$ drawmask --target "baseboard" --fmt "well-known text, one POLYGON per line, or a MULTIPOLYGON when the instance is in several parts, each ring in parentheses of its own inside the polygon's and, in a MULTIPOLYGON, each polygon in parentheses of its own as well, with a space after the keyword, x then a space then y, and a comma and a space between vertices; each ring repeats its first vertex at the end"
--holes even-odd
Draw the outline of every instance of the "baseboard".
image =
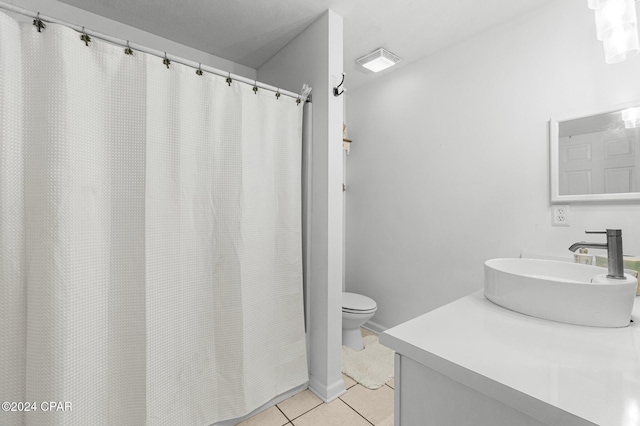
POLYGON ((367 321, 363 326, 365 328, 378 334, 382 333, 382 332, 386 331, 387 327, 384 327, 376 323, 371 321, 367 321))
POLYGON ((297 387, 281 394, 271 400, 265 404, 248 414, 244 416, 238 418, 222 421, 214 424, 211 426, 232 426, 237 424, 279 403, 290 397, 295 395, 309 387, 309 383, 305 383, 297 387))
POLYGON ((326 403, 328 403, 336 399, 340 396, 347 392, 346 390, 344 382, 342 378, 332 384, 328 386, 325 386, 318 381, 315 377, 311 376, 309 382, 308 389, 326 403))

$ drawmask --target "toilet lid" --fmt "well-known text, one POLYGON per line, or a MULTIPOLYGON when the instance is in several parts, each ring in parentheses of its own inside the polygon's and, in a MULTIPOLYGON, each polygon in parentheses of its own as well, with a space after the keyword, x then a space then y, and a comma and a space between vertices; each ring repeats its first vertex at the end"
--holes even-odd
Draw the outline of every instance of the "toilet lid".
POLYGON ((343 302, 342 306, 344 311, 371 311, 377 308, 376 302, 372 299, 366 296, 360 294, 345 292, 343 292, 342 298, 343 302))

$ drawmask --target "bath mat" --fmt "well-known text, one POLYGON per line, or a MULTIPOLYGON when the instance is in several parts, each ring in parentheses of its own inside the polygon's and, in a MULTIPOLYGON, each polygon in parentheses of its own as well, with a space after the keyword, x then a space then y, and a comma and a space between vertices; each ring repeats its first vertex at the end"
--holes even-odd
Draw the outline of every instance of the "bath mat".
POLYGON ((357 351, 345 346, 342 347, 342 372, 364 386, 370 389, 377 389, 394 377, 394 351, 380 344, 376 335, 368 335, 363 338, 365 348, 361 351, 357 351))

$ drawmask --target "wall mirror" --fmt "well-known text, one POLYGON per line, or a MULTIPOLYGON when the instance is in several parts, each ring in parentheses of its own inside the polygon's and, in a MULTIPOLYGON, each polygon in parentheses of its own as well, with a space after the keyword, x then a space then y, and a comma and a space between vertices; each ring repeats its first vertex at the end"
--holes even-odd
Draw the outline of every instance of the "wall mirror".
POLYGON ((606 201, 623 201, 640 200, 640 101, 617 106, 601 113, 568 118, 550 120, 550 161, 551 203, 606 201))

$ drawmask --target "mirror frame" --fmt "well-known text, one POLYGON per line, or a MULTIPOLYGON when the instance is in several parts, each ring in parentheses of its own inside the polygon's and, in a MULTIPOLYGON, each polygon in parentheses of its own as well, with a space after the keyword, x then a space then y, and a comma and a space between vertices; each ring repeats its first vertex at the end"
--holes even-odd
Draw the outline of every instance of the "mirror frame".
POLYGON ((640 192, 605 194, 565 195, 560 195, 559 168, 559 123, 561 122, 590 116, 610 113, 631 107, 640 105, 640 100, 633 101, 613 106, 604 110, 594 112, 592 111, 586 113, 573 115, 567 117, 551 118, 549 122, 550 142, 550 184, 551 204, 587 203, 592 202, 617 202, 640 201, 640 192))

